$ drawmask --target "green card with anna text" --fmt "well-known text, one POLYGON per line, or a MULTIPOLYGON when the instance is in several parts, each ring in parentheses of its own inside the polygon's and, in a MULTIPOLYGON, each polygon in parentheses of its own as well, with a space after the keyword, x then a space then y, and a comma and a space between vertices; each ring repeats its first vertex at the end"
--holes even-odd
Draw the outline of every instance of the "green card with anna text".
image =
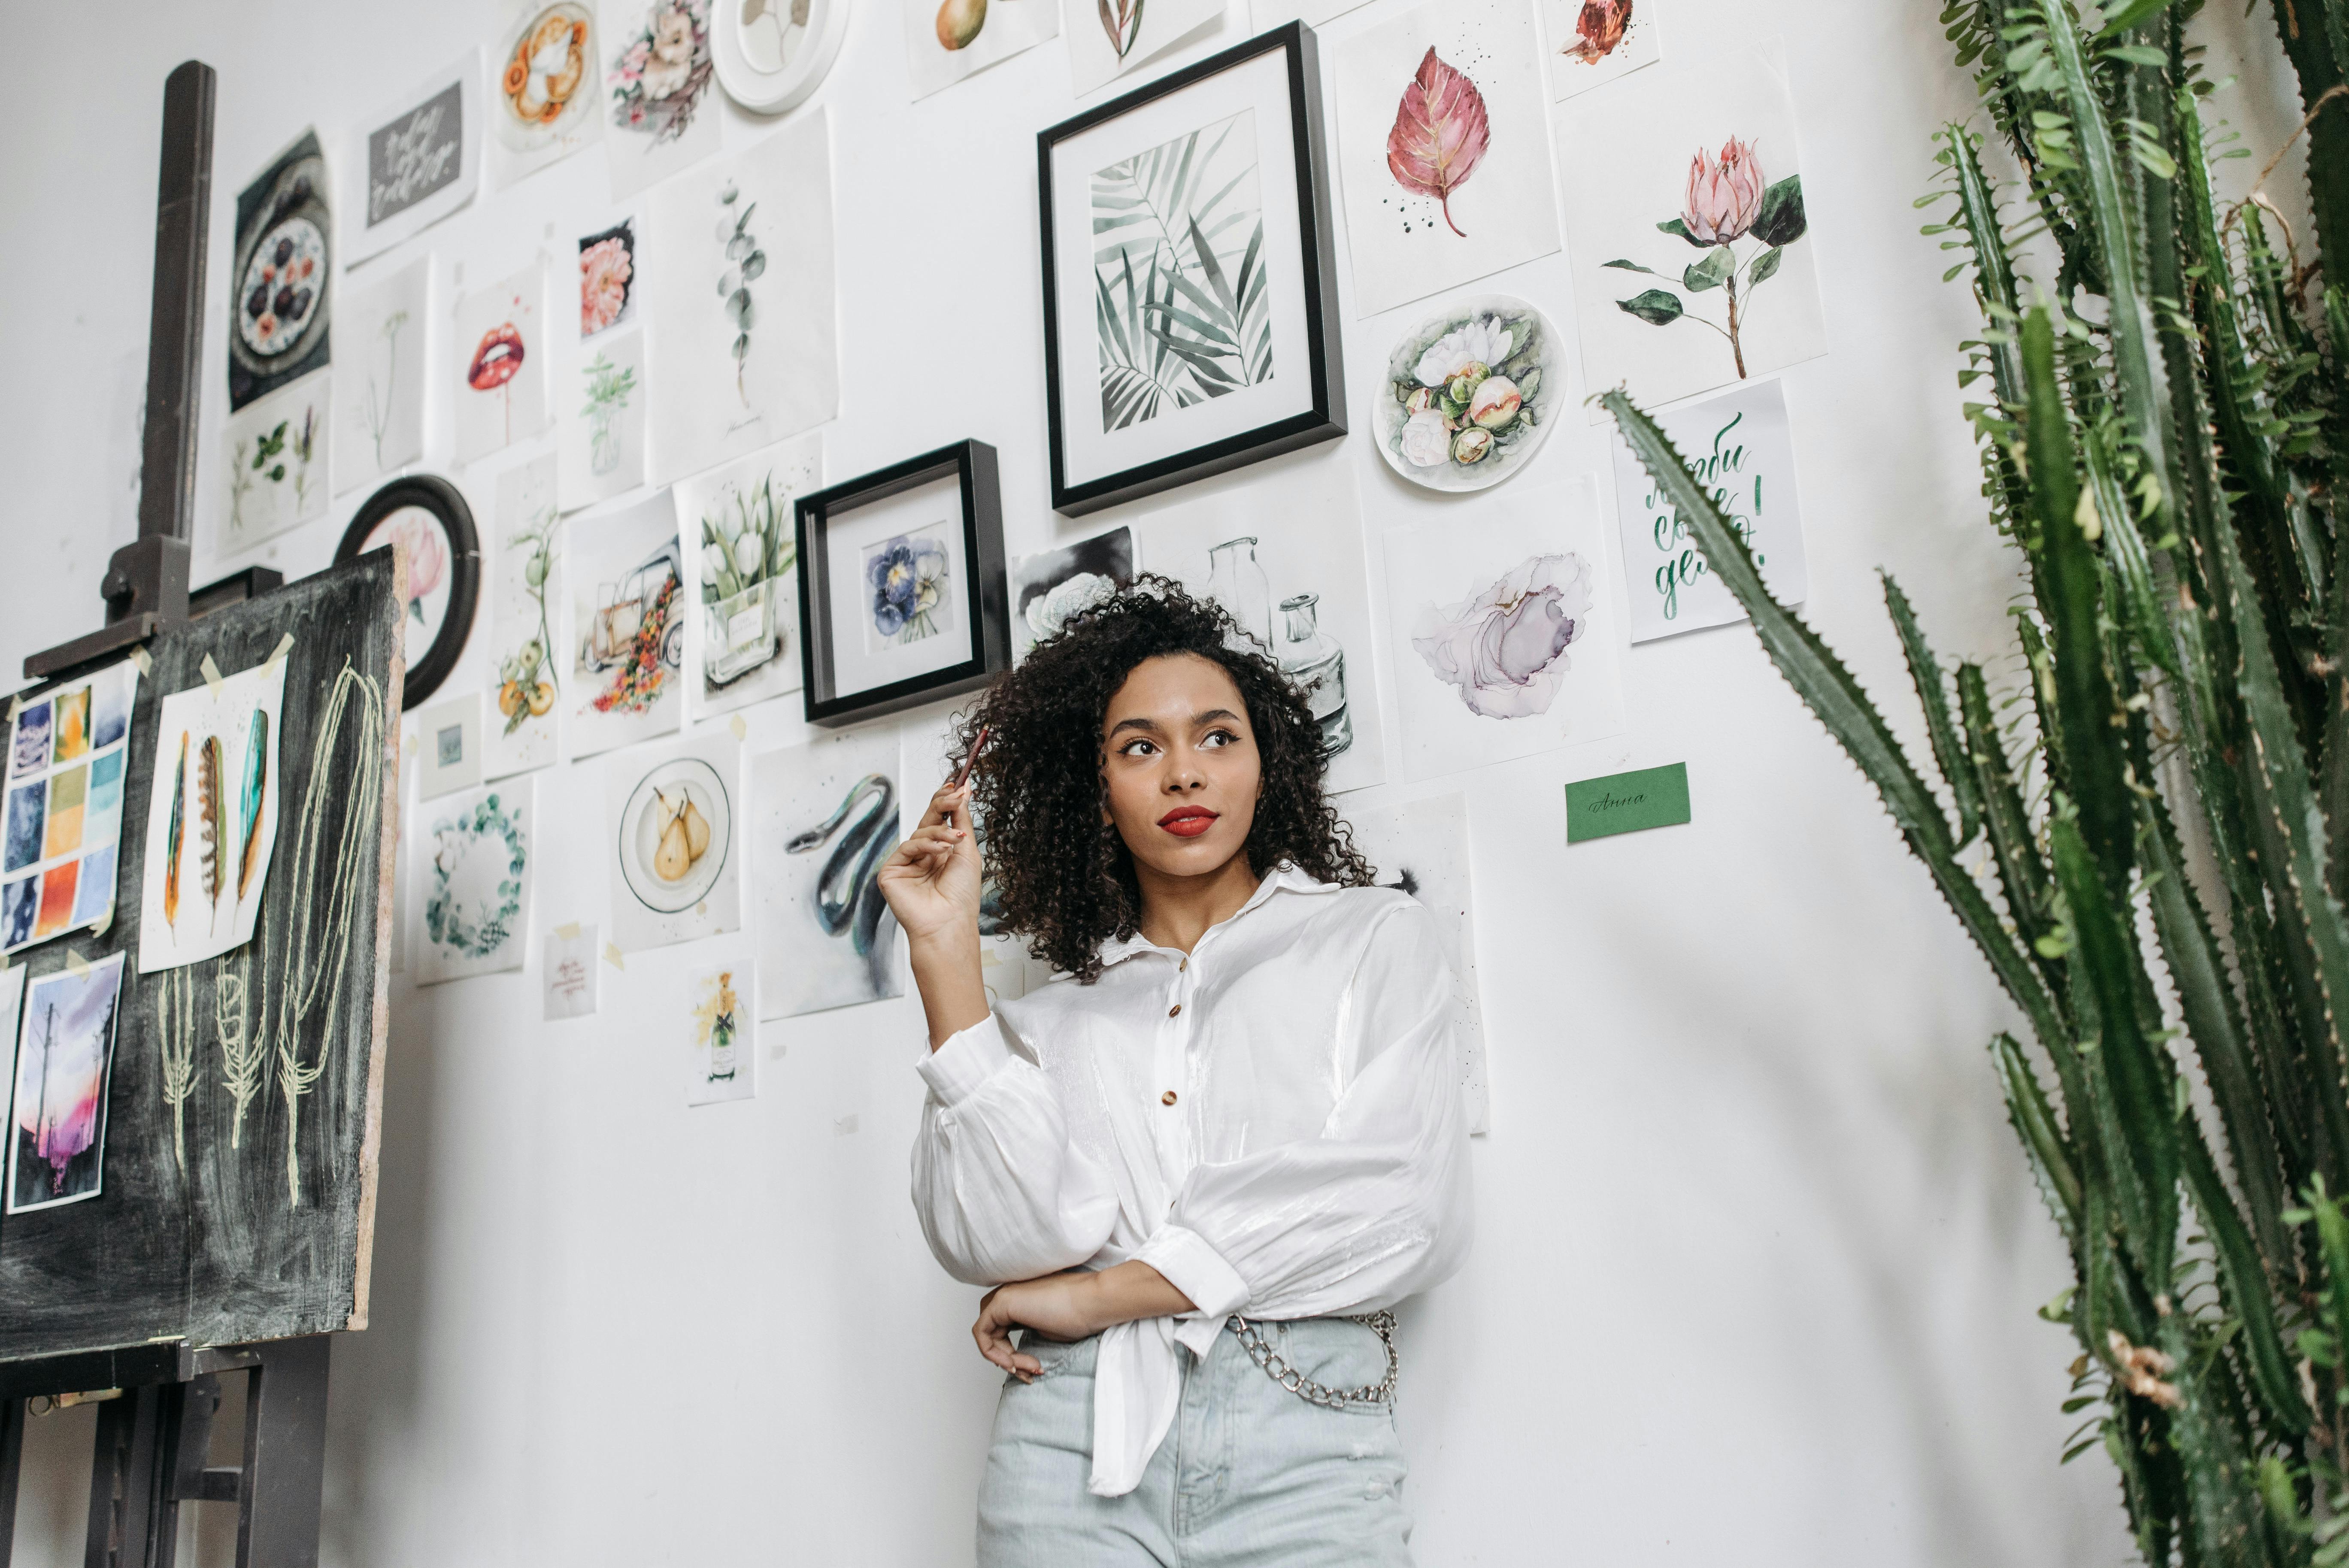
POLYGON ((1607 836, 1689 822, 1692 815, 1685 763, 1675 764, 1570 782, 1565 786, 1568 844, 1607 836))

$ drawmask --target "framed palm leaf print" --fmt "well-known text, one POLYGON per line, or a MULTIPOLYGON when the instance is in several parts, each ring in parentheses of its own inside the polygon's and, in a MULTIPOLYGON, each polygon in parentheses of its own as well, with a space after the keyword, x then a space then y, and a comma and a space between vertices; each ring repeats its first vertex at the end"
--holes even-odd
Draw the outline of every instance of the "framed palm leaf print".
POLYGON ((1293 22, 1040 133, 1039 141, 1046 363, 1054 509, 1073 517, 1345 434, 1343 378, 1315 35, 1293 22))

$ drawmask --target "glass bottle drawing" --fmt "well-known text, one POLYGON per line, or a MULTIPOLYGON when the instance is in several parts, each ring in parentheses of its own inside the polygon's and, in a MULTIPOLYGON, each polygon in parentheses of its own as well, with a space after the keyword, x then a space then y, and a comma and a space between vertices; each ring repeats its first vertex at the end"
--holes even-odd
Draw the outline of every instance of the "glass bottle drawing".
POLYGON ((723 686, 769 663, 781 650, 777 634, 776 580, 771 579, 754 583, 735 595, 706 603, 706 680, 710 686, 723 686))
POLYGON ((588 409, 590 427, 590 466, 593 475, 601 476, 616 471, 621 460, 621 441, 616 420, 620 408, 618 405, 605 402, 591 404, 588 409))
POLYGON ((1280 647, 1273 637, 1270 587, 1255 552, 1258 542, 1256 536, 1245 536, 1214 546, 1209 550, 1210 572, 1207 593, 1225 606, 1243 632, 1257 640, 1268 655, 1280 647))
POLYGON ((1283 601, 1280 606, 1285 617, 1285 641, 1278 658, 1282 669, 1306 695, 1309 708, 1319 725, 1323 744, 1330 756, 1341 753, 1351 745, 1352 731, 1345 686, 1343 648, 1318 625, 1318 595, 1308 593, 1283 601))

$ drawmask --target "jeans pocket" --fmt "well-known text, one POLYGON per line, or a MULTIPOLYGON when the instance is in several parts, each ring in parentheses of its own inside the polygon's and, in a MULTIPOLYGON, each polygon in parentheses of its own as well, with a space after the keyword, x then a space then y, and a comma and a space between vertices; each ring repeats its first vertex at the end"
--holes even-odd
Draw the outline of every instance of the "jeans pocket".
POLYGON ((1039 1361, 1042 1370, 1024 1381, 1015 1374, 1007 1373, 1004 1379, 1005 1387, 1029 1386, 1065 1375, 1089 1375, 1094 1367, 1099 1343, 1098 1336, 1072 1342, 1053 1341, 1030 1333, 1024 1333, 1018 1351, 1039 1361))

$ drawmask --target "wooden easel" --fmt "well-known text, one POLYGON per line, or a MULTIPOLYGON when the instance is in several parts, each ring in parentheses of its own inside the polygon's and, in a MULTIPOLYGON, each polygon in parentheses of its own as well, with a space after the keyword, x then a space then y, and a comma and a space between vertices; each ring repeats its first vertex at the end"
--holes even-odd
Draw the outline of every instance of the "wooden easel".
MULTIPOLYGON (((287 1133, 272 1161, 168 1161, 172 1140, 136 1124, 147 1110, 138 1062, 125 1063, 144 1019, 127 982, 109 1108, 108 1188, 100 1202, 0 1221, 0 1568, 10 1563, 27 1399, 70 1395, 98 1404, 86 1553, 86 1568, 173 1568, 180 1503, 236 1503, 239 1568, 311 1568, 318 1560, 331 1329, 364 1326, 385 1006, 380 968, 388 936, 388 882, 367 910, 367 945, 344 970, 364 990, 313 1021, 318 1038, 342 1050, 313 1108, 305 1143, 287 1133), (212 1426, 234 1374, 244 1377, 243 1454, 236 1466, 206 1466, 212 1426), (208 1221, 229 1212, 272 1216, 275 1232, 241 1233, 232 1248, 203 1233, 208 1221), (317 1171, 316 1197, 274 1213, 256 1193, 282 1194, 295 1163, 317 1171), (93 1228, 136 1219, 129 1242, 93 1228)), ((157 743, 154 692, 194 685, 197 658, 216 653, 232 670, 261 662, 283 628, 298 631, 325 673, 286 700, 283 727, 298 735, 316 726, 316 688, 338 663, 375 671, 395 747, 402 672, 393 601, 402 581, 399 563, 378 554, 281 590, 278 573, 256 567, 190 594, 189 568, 215 79, 210 67, 189 60, 166 80, 139 538, 114 554, 100 588, 108 607, 105 628, 26 659, 26 676, 46 681, 147 643, 153 674, 132 725, 130 783, 157 743)), ((126 951, 136 940, 143 813, 125 806, 113 944, 126 951)), ((280 814, 287 788, 318 769, 303 750, 280 748, 280 814)), ((381 806, 379 865, 388 865, 393 811, 381 806)), ((393 765, 390 749, 381 758, 334 756, 335 767, 393 765)), ((35 949, 26 961, 53 967, 63 956, 35 949)))

